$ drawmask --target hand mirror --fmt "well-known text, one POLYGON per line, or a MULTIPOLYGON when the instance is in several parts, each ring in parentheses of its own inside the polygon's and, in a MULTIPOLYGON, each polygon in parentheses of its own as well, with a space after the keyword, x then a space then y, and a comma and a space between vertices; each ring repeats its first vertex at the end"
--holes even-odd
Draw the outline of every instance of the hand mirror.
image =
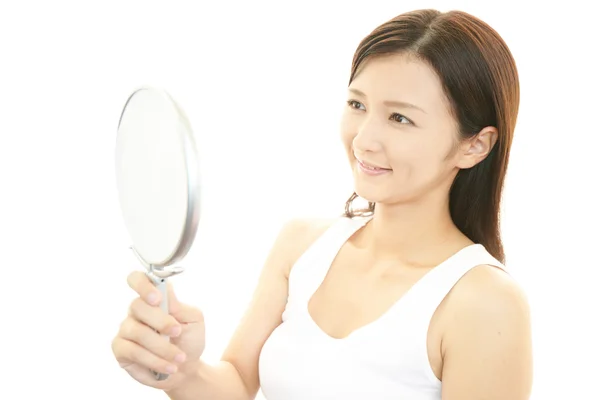
MULTIPOLYGON (((161 308, 168 313, 167 278, 184 271, 182 267, 172 265, 185 257, 192 245, 196 234, 200 213, 198 156, 192 132, 188 119, 170 95, 163 90, 145 86, 134 91, 126 102, 121 115, 117 132, 116 155, 116 176, 118 196, 123 218, 131 242, 131 249, 146 270, 147 275, 162 293, 161 308)), ((169 375, 153 372, 158 381, 166 379, 169 375)))

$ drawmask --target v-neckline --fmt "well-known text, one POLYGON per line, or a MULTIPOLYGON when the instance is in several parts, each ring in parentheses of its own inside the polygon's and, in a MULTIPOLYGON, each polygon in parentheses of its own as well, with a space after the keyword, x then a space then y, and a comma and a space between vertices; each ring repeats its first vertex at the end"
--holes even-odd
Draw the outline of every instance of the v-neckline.
POLYGON ((345 336, 340 338, 332 336, 323 330, 319 324, 315 321, 310 312, 309 305, 316 292, 320 289, 330 270, 335 260, 348 240, 367 224, 371 218, 365 218, 354 227, 348 230, 347 235, 344 235, 343 240, 341 244, 329 259, 328 266, 325 270, 324 275, 319 279, 315 290, 311 292, 306 300, 303 308, 305 316, 318 334, 328 340, 335 343, 344 343, 364 332, 369 330, 380 323, 401 306, 406 300, 412 294, 431 276, 432 272, 449 263, 470 249, 482 246, 479 244, 472 244, 464 247, 459 250, 428 271, 406 290, 404 294, 390 305, 383 313, 373 320, 356 328, 345 336))

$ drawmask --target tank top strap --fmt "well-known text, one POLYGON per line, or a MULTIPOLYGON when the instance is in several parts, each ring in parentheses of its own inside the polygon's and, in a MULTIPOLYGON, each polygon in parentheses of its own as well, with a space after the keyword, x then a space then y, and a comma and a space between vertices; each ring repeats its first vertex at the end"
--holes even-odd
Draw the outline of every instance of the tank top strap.
POLYGON ((426 334, 432 317, 436 310, 447 295, 463 276, 472 269, 481 265, 490 265, 501 269, 506 272, 504 265, 490 254, 482 244, 474 244, 464 248, 431 270, 419 281, 415 285, 411 290, 407 299, 408 304, 403 304, 403 310, 407 310, 411 314, 411 319, 414 323, 413 326, 422 333, 426 334))
POLYGON ((289 277, 289 296, 294 298, 294 300, 301 304, 309 300, 310 296, 316 291, 328 272, 333 261, 347 240, 370 220, 370 217, 357 217, 353 218, 341 217, 333 222, 325 231, 300 257, 291 269, 289 277))

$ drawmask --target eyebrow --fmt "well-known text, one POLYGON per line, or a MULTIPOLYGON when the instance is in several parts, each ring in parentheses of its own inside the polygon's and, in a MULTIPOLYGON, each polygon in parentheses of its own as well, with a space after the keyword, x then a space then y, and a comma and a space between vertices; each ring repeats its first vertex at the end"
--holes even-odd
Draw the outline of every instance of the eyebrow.
MULTIPOLYGON (((387 106, 392 106, 402 108, 408 108, 417 110, 427 114, 423 109, 411 103, 406 102, 402 101, 396 101, 388 100, 383 102, 387 106)), ((367 97, 363 92, 357 89, 353 88, 349 88, 348 90, 352 93, 362 97, 367 97)))

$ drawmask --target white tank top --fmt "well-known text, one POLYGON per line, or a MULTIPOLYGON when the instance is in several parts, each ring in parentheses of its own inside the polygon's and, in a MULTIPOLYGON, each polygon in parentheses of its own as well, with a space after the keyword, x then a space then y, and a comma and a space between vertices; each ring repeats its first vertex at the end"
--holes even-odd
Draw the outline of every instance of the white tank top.
POLYGON ((485 263, 504 269, 503 265, 488 253, 482 245, 477 244, 466 247, 431 270, 422 278, 396 303, 377 320, 356 330, 344 339, 333 338, 321 330, 308 313, 308 302, 325 277, 341 246, 371 218, 341 218, 328 229, 297 261, 290 272, 288 301, 282 317, 283 323, 275 329, 263 346, 259 360, 259 373, 262 393, 267 400, 339 400, 364 399, 383 400, 388 399, 441 400, 441 384, 430 367, 427 350, 427 334, 430 321, 439 304, 462 276, 472 268, 485 263))

